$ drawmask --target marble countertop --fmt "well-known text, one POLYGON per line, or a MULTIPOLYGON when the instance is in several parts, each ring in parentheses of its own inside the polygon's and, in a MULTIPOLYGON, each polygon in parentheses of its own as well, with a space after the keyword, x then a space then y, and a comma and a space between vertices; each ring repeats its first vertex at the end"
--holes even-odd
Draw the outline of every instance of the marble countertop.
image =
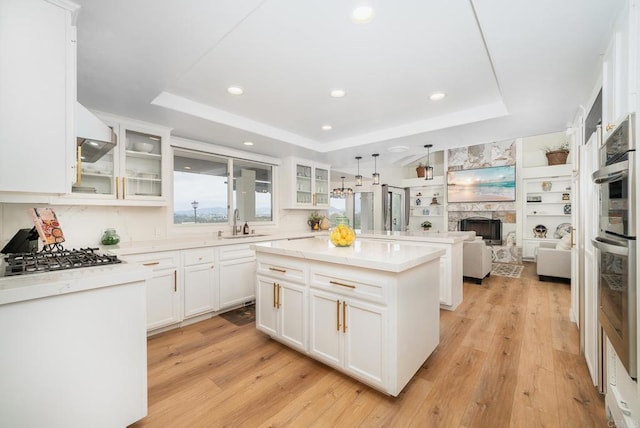
POLYGON ((475 240, 475 232, 471 231, 432 232, 418 231, 393 232, 383 231, 372 231, 357 235, 364 238, 381 239, 390 239, 402 241, 415 241, 441 243, 457 243, 467 240, 471 241, 475 240))
POLYGON ((335 247, 327 237, 317 237, 312 239, 258 243, 251 246, 258 253, 266 253, 345 265, 392 272, 401 272, 424 263, 438 259, 445 254, 445 250, 402 243, 378 242, 374 240, 356 240, 351 247, 335 247))
POLYGON ((200 237, 169 238, 153 240, 128 242, 112 246, 102 246, 100 249, 114 255, 120 256, 143 253, 181 250, 195 248, 229 245, 260 242, 276 240, 304 238, 308 237, 323 236, 328 236, 328 232, 299 232, 297 233, 257 234, 253 235, 238 235, 234 237, 230 235, 224 235, 220 238, 213 234, 200 237))
MULTIPOLYGON (((13 303, 95 289, 144 280, 150 278, 152 271, 138 264, 121 263, 121 264, 81 268, 16 276, 0 277, 0 306, 13 303)), ((5 266, 0 265, 3 271, 5 266)))

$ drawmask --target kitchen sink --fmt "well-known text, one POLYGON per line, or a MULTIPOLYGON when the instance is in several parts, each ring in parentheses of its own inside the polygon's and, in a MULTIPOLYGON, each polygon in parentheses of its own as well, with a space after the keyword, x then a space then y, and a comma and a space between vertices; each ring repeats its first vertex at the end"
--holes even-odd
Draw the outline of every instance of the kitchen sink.
POLYGON ((245 235, 239 234, 241 235, 229 236, 222 236, 221 239, 242 239, 260 237, 268 236, 270 235, 262 234, 251 234, 245 235))

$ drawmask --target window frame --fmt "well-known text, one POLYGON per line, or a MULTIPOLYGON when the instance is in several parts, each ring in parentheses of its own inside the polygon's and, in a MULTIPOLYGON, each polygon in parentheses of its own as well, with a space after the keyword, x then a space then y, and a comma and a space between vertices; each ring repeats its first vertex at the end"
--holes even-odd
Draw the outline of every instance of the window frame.
POLYGON ((172 137, 169 150, 170 162, 169 171, 170 177, 167 188, 167 208, 168 233, 172 235, 179 235, 184 233, 209 231, 214 232, 222 229, 223 233, 227 230, 231 231, 233 224, 233 212, 235 208, 233 200, 233 160, 237 159, 271 166, 272 170, 272 221, 251 222, 250 227, 278 227, 279 221, 279 168, 281 164, 281 160, 269 156, 252 153, 179 137, 172 137), (174 162, 176 149, 190 151, 194 151, 209 155, 227 158, 227 207, 228 223, 199 223, 177 224, 173 223, 174 209, 174 162))

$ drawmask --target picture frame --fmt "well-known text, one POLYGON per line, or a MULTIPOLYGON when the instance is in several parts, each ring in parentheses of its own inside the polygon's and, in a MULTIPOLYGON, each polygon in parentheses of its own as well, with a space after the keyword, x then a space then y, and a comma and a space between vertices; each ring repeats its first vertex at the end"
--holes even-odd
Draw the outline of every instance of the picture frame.
POLYGON ((447 183, 448 203, 465 202, 502 202, 515 201, 516 197, 516 188, 515 165, 508 165, 506 166, 500 166, 483 168, 459 170, 452 170, 447 172, 447 183))

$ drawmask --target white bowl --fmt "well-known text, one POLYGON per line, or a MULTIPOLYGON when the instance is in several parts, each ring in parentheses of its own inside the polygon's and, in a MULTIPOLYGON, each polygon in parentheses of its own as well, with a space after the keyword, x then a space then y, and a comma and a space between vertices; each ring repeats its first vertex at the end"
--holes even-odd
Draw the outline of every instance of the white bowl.
POLYGON ((140 142, 136 142, 134 145, 136 151, 148 153, 152 151, 154 146, 152 143, 140 142))

